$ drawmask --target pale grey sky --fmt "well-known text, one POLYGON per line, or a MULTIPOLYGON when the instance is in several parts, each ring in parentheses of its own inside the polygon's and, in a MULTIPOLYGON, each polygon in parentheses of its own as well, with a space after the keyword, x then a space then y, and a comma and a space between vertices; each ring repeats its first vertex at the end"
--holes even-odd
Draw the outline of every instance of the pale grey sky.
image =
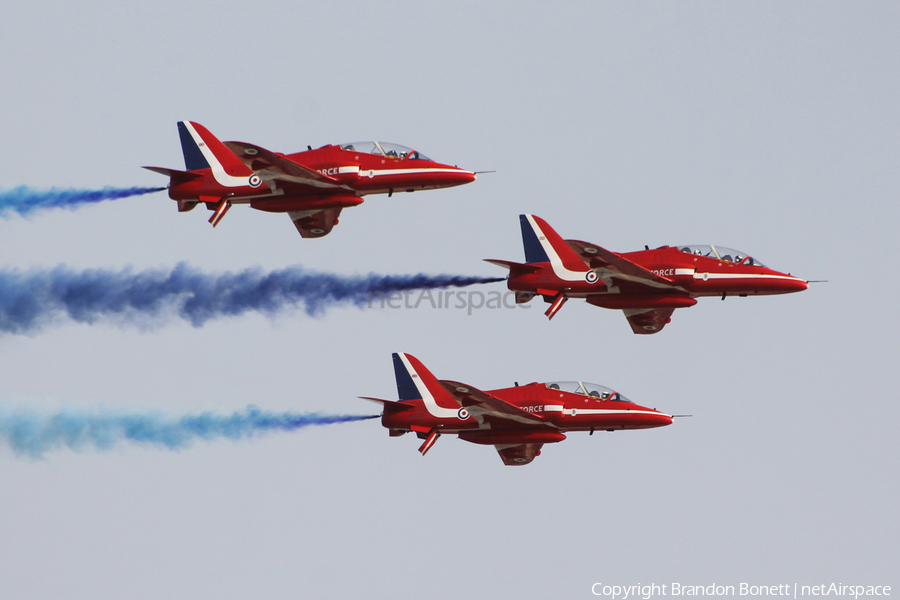
POLYGON ((522 259, 518 214, 537 213, 565 235, 623 252, 666 243, 718 243, 750 253, 773 268, 830 282, 787 297, 709 300, 679 312, 659 336, 634 336, 621 314, 572 301, 549 323, 536 303, 530 310, 463 311, 338 309, 317 320, 297 313, 220 320, 199 328, 176 322, 146 331, 109 324, 58 326, 32 336, 0 336, 0 402, 19 405, 237 410, 251 403, 275 410, 369 413, 360 395, 395 397, 391 351, 412 352, 438 375, 490 389, 526 381, 581 378, 613 387, 640 404, 691 417, 659 430, 571 436, 525 468, 504 468, 494 450, 443 437, 424 459, 411 436, 393 439, 373 420, 251 440, 201 443, 179 453, 127 445, 109 452, 55 452, 36 462, 0 448, 0 598, 36 598, 588 598, 592 583, 844 584, 897 585, 898 497, 896 276, 900 62, 900 6, 890 2, 572 3, 256 2, 104 2, 19 2, 0 19, 1 186, 88 187, 165 184, 140 165, 181 166, 176 121, 197 120, 219 136, 286 152, 329 143, 375 138, 415 147, 436 160, 493 173, 458 189, 368 198, 322 240, 302 240, 286 217, 235 207, 214 231, 201 211, 182 214, 161 194, 0 221, 2 266, 169 267, 181 260, 211 270, 301 265, 336 272, 503 274, 482 258, 522 259))

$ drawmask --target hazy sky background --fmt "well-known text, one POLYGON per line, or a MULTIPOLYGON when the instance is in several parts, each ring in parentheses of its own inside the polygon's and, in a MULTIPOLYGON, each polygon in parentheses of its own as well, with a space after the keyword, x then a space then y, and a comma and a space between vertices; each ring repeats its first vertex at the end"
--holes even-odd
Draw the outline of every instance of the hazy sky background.
POLYGON ((677 312, 661 335, 634 336, 622 314, 572 301, 549 323, 537 301, 524 310, 333 310, 317 320, 298 310, 275 318, 256 315, 214 321, 198 329, 180 321, 151 327, 60 324, 30 336, 0 336, 0 402, 20 407, 106 406, 173 411, 238 410, 252 403, 271 410, 377 413, 357 395, 396 398, 390 352, 412 352, 438 376, 490 389, 532 381, 583 379, 613 387, 640 404, 691 417, 659 430, 572 435, 525 468, 505 468, 494 450, 443 437, 424 459, 413 436, 392 439, 376 420, 241 441, 200 443, 180 453, 126 444, 109 451, 58 451, 34 461, 0 447, 0 598, 371 598, 589 598, 592 583, 899 585, 898 399, 897 249, 900 70, 900 6, 890 2, 562 2, 126 2, 16 3, 0 19, 0 188, 165 185, 165 179, 139 166, 182 167, 176 121, 194 119, 218 136, 288 153, 329 143, 375 139, 409 145, 439 161, 493 173, 456 189, 368 198, 322 240, 303 240, 287 218, 235 206, 214 231, 202 209, 182 215, 163 193, 0 221, 2 267, 169 268, 181 260, 208 270, 302 266, 346 274, 414 272, 503 275, 483 258, 522 260, 518 214, 538 213, 566 237, 587 240, 618 252, 675 243, 714 243, 746 251, 774 269, 828 282, 786 297, 714 300, 677 312))

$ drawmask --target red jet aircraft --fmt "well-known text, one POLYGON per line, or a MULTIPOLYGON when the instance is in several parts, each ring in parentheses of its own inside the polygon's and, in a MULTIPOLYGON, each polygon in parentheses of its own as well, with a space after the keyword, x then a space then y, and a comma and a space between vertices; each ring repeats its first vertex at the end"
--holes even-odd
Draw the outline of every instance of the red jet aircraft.
POLYGON ((400 401, 364 398, 384 405, 382 424, 389 429, 390 436, 400 436, 411 431, 424 441, 419 450, 424 456, 441 434, 457 434, 460 439, 477 444, 494 445, 505 465, 526 465, 540 455, 543 444, 564 441, 568 432, 601 430, 644 429, 672 424, 673 416, 637 405, 615 391, 600 385, 578 381, 537 383, 483 392, 470 385, 448 380, 438 380, 413 355, 393 353, 393 359, 400 401))
POLYGON ((542 219, 533 215, 519 215, 527 264, 498 260, 487 261, 510 270, 507 287, 516 293, 516 303, 528 302, 537 294, 551 305, 545 314, 552 319, 568 298, 585 298, 587 302, 599 307, 623 310, 635 334, 654 334, 668 324, 674 309, 696 305, 698 296, 737 296, 781 294, 807 290, 808 282, 793 276, 770 269, 747 254, 719 246, 699 245, 664 246, 654 249, 618 254, 592 244, 575 240, 564 240, 542 219))
POLYGON ((215 227, 233 204, 245 204, 262 211, 288 213, 303 238, 315 238, 327 235, 337 223, 342 208, 360 205, 365 194, 408 192, 461 185, 476 180, 476 173, 435 162, 419 152, 399 145, 381 142, 363 142, 327 146, 293 154, 274 153, 254 145, 241 142, 221 142, 200 124, 187 121, 178 123, 186 171, 156 167, 143 167, 170 177, 169 196, 178 202, 179 213, 189 211, 201 203, 214 212, 209 221, 215 227))

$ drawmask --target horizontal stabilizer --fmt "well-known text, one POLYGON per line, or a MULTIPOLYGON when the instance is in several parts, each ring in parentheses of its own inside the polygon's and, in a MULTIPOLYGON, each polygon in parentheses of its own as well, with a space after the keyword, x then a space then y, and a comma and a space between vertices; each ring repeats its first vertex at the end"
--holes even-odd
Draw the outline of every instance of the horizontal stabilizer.
POLYGON ((386 414, 394 414, 415 408, 415 406, 407 403, 370 397, 358 397, 361 399, 380 404, 383 406, 386 414))
POLYGON ((165 176, 169 176, 173 183, 177 183, 189 181, 203 177, 204 176, 200 173, 157 167, 145 166, 143 168, 165 176))
POLYGON ((484 261, 506 269, 520 273, 530 273, 539 271, 541 267, 539 265, 518 263, 510 261, 494 259, 484 259, 484 261))

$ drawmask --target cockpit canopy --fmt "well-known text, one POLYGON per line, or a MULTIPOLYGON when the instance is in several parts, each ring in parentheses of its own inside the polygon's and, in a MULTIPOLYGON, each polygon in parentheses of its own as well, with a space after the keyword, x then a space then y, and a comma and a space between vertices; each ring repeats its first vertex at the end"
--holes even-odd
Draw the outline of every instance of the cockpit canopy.
POLYGON ((705 245, 678 245, 677 248, 681 251, 691 254, 715 258, 724 262, 728 262, 750 266, 765 267, 762 263, 742 252, 732 249, 719 246, 705 245))
POLYGON ((631 401, 617 392, 611 389, 601 385, 587 382, 577 381, 559 381, 555 382, 546 382, 546 387, 550 389, 593 397, 599 400, 607 400, 632 403, 631 401))
POLYGON ((432 160, 419 152, 407 147, 398 144, 368 141, 369 142, 356 142, 348 144, 341 144, 340 148, 344 150, 369 154, 381 155, 394 158, 407 158, 411 160, 432 160))

